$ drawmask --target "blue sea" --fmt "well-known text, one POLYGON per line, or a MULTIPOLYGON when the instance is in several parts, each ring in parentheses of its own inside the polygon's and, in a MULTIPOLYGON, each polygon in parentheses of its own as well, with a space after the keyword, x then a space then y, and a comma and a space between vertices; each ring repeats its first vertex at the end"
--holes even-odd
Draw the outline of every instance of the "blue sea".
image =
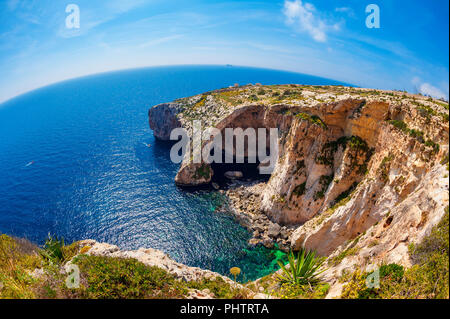
POLYGON ((36 90, 0 104, 0 232, 28 239, 42 246, 48 234, 64 237, 66 243, 89 238, 117 245, 124 249, 136 249, 140 247, 150 247, 162 250, 179 262, 212 270, 227 275, 230 267, 237 266, 243 269, 242 281, 254 279, 276 269, 275 259, 283 255, 279 251, 249 247, 247 243, 251 235, 231 217, 215 210, 224 202, 221 194, 210 190, 187 191, 176 187, 174 181, 178 166, 169 160, 170 145, 155 141, 148 124, 148 109, 156 104, 240 83, 285 84, 289 83, 310 84, 344 84, 334 81, 302 74, 263 69, 229 66, 172 66, 146 68, 106 73, 62 82, 36 90))

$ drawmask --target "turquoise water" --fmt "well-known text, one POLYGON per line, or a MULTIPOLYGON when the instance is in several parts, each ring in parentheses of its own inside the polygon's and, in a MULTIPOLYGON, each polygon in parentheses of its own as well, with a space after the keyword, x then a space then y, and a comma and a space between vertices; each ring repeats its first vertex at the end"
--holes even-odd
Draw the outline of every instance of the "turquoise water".
POLYGON ((26 94, 0 105, 0 232, 27 238, 41 245, 49 233, 64 237, 67 242, 90 238, 115 244, 124 249, 136 249, 140 247, 150 247, 162 250, 180 262, 227 274, 230 267, 241 267, 246 280, 254 279, 275 269, 276 252, 262 248, 252 248, 246 244, 251 235, 230 217, 215 210, 224 201, 219 193, 207 190, 187 191, 175 187, 174 179, 178 166, 169 160, 170 145, 155 140, 148 126, 148 109, 156 104, 239 83, 279 84, 284 83, 319 84, 341 84, 334 81, 293 73, 251 68, 215 66, 176 66, 139 69, 96 75, 59 83, 26 94))

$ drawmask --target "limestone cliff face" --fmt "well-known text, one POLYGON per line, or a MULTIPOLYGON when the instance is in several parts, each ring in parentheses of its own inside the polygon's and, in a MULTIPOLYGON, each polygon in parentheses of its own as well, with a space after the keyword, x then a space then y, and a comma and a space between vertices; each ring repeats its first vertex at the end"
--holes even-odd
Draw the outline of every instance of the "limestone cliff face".
POLYGON ((358 99, 347 99, 342 101, 299 110, 303 114, 314 114, 320 122, 311 121, 307 116, 296 116, 290 115, 292 123, 280 142, 280 158, 270 180, 267 185, 262 201, 262 208, 276 221, 283 224, 303 223, 309 220, 357 183, 362 180, 373 152, 374 143, 379 133, 379 127, 387 115, 387 105, 383 103, 367 103, 358 99))
MULTIPOLYGON (((332 256, 348 249, 361 248, 354 256, 357 263, 388 259, 408 264, 407 245, 418 240, 438 222, 448 204, 448 104, 429 98, 396 92, 341 87, 284 85, 276 86, 250 86, 218 90, 155 107, 154 112, 170 114, 174 119, 163 121, 160 128, 155 118, 149 119, 159 137, 164 135, 167 122, 178 123, 189 129, 191 119, 203 120, 203 127, 212 126, 222 130, 226 127, 279 128, 279 156, 271 177, 260 192, 260 210, 274 222, 297 227, 290 237, 291 247, 314 249, 323 255, 332 256), (356 239, 358 244, 347 245, 356 239), (166 112, 167 104, 172 109, 166 112)), ((177 177, 184 185, 207 183, 211 180, 205 177, 198 182, 197 167, 186 158, 177 177)))
MULTIPOLYGON (((426 207, 418 210, 429 216, 435 214, 442 215, 444 207, 448 204, 448 184, 443 184, 438 180, 446 175, 445 170, 440 163, 442 157, 448 154, 448 123, 444 123, 437 119, 424 119, 407 105, 389 107, 387 115, 388 119, 401 118, 396 124, 403 123, 409 127, 409 132, 403 131, 386 121, 380 121, 376 140, 372 157, 365 167, 366 172, 344 202, 331 209, 322 210, 320 214, 297 229, 291 238, 292 244, 295 248, 306 247, 316 250, 325 255, 332 253, 337 247, 349 240, 361 235, 374 225, 390 214, 413 198, 417 198, 418 191, 421 195, 416 205, 426 207), (416 132, 423 132, 423 136, 428 136, 429 142, 422 143, 422 133, 416 132), (427 188, 431 185, 424 184, 424 179, 433 185, 433 190, 427 188), (441 171, 442 175, 432 174, 433 169, 441 171), (434 176, 436 180, 430 180, 429 176, 434 176)), ((404 211, 404 215, 411 216, 411 212, 404 211)), ((409 231, 409 226, 405 225, 405 229, 409 231)), ((429 220, 424 215, 424 222, 429 220)), ((331 191, 333 184, 328 190, 331 191)))
POLYGON ((169 140, 171 131, 175 128, 182 126, 176 115, 178 112, 177 105, 173 103, 165 103, 150 109, 148 113, 149 119, 149 123, 150 127, 153 131, 155 137, 161 140, 169 140))

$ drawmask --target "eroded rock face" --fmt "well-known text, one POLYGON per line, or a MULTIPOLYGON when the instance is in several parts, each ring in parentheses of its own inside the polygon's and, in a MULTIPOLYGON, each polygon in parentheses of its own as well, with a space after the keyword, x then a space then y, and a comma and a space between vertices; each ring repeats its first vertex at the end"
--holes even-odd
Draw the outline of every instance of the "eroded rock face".
MULTIPOLYGON (((411 208, 404 212, 405 216, 411 217, 414 210, 431 215, 435 214, 442 215, 443 205, 448 205, 448 184, 443 184, 438 180, 447 174, 442 169, 440 175, 431 172, 444 168, 440 163, 443 156, 448 153, 448 136, 446 132, 446 126, 441 124, 429 125, 423 123, 420 116, 409 110, 399 111, 397 107, 390 109, 389 119, 400 113, 402 118, 408 120, 408 126, 417 130, 422 129, 427 129, 425 134, 438 140, 441 146, 439 152, 432 147, 428 147, 413 135, 406 134, 386 121, 381 121, 378 136, 371 159, 367 164, 367 171, 354 190, 347 196, 347 200, 331 209, 322 210, 318 216, 309 220, 295 231, 291 238, 291 244, 294 249, 304 247, 318 251, 321 255, 328 255, 350 240, 362 235, 388 215, 406 203, 416 202, 415 208, 411 208)), ((398 245, 401 236, 410 231, 410 226, 404 224, 405 229, 403 233, 396 233, 398 238, 391 238, 393 245, 398 245)), ((400 259, 408 260, 406 249, 400 259)))
POLYGON ((181 123, 178 119, 177 115, 179 111, 178 105, 174 103, 163 103, 151 108, 148 113, 149 119, 149 123, 150 127, 153 131, 155 137, 161 140, 170 140, 170 134, 172 130, 176 128, 181 127, 181 123))
MULTIPOLYGON (((448 207, 448 184, 447 169, 441 165, 437 165, 423 176, 415 191, 397 205, 386 211, 377 222, 353 239, 345 242, 332 252, 328 259, 329 263, 328 268, 324 273, 324 280, 328 281, 333 287, 329 294, 329 298, 339 297, 342 290, 342 285, 338 280, 345 272, 350 273, 358 268, 364 271, 371 271, 383 264, 396 263, 408 267, 412 265, 409 250, 410 245, 420 243, 426 235, 430 234, 433 227, 439 223, 445 213, 445 207, 448 207), (338 258, 344 254, 345 258, 338 258)), ((337 224, 344 225, 344 215, 347 210, 343 208, 334 219, 337 224)), ((388 197, 387 189, 383 196, 388 197)))
POLYGON ((360 100, 348 100, 320 106, 309 111, 320 118, 322 125, 300 117, 293 117, 289 130, 280 142, 280 157, 271 178, 268 183, 262 199, 262 207, 272 219, 283 224, 305 223, 326 207, 342 194, 361 181, 373 152, 374 141, 378 136, 380 127, 387 115, 387 105, 383 103, 366 103, 360 100))

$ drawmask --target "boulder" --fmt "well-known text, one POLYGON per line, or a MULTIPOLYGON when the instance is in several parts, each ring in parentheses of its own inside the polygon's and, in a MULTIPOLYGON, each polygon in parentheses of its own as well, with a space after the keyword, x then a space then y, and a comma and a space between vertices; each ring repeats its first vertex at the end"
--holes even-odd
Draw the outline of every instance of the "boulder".
POLYGON ((221 187, 217 184, 218 183, 213 182, 212 185, 213 188, 217 190, 221 187))
POLYGON ((271 223, 268 228, 268 236, 274 238, 279 236, 281 231, 281 226, 275 223, 271 223))
POLYGON ((243 177, 243 173, 240 171, 228 171, 224 173, 224 176, 229 179, 239 179, 243 177))
POLYGON ((175 183, 179 186, 198 186, 202 185, 209 184, 213 175, 213 171, 209 164, 203 163, 189 163, 183 162, 175 178, 175 183))

